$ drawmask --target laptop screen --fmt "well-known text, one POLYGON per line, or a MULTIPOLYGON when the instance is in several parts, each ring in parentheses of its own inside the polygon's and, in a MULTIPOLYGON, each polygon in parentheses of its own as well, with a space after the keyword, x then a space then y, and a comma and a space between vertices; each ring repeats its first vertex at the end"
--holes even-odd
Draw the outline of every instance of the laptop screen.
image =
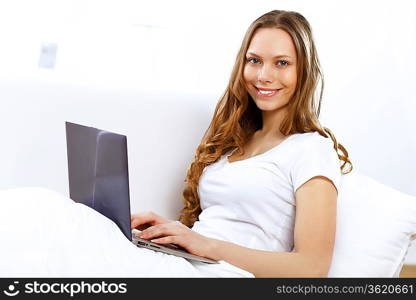
POLYGON ((70 198, 76 202, 84 204, 92 208, 115 222, 128 239, 132 241, 130 214, 129 179, 128 174, 127 140, 126 136, 95 128, 68 122, 66 122, 66 134, 70 198))

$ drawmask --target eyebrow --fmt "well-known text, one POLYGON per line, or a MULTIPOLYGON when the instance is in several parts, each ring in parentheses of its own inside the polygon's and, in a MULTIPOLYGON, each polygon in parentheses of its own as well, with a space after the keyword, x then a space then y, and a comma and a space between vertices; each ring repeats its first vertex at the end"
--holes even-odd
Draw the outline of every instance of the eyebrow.
MULTIPOLYGON (((272 58, 284 58, 282 57, 292 58, 291 56, 285 55, 278 55, 272 58)), ((252 52, 249 52, 246 54, 256 56, 258 57, 262 57, 261 56, 257 54, 252 52)))

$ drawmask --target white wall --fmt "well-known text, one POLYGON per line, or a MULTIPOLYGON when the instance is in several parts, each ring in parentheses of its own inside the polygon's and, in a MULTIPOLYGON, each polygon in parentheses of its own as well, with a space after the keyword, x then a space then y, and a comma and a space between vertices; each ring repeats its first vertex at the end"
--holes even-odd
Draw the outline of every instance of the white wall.
POLYGON ((192 92, 221 94, 227 82, 241 38, 250 22, 259 15, 271 9, 297 10, 306 16, 312 25, 325 75, 326 89, 323 101, 322 123, 333 129, 338 138, 348 149, 356 169, 409 194, 416 195, 416 185, 412 179, 412 171, 416 165, 415 148, 413 113, 416 109, 413 87, 416 75, 416 22, 416 3, 412 1, 258 1, 132 1, 43 0, 33 1, 13 0, 0 2, 0 79, 43 77, 52 81, 60 81, 93 86, 131 87, 160 90, 175 90, 192 92), (58 50, 55 70, 39 69, 38 64, 41 42, 57 42, 58 50))
MULTIPOLYGON (((416 186, 413 173, 416 166, 416 146, 414 114, 416 110, 414 87, 416 72, 416 1, 293 1, 203 1, 49 0, 6 0, 0 2, 0 80, 12 82, 39 80, 53 84, 66 83, 85 87, 98 88, 181 91, 220 95, 225 87, 242 37, 250 22, 270 9, 286 9, 300 12, 311 22, 326 80, 321 119, 322 123, 333 130, 339 140, 349 150, 355 169, 403 192, 416 196, 416 186), (41 43, 58 44, 56 64, 53 69, 38 68, 41 43)), ((416 248, 408 256, 416 263, 416 248)), ((3 108, 2 113, 7 113, 7 108, 3 108)))

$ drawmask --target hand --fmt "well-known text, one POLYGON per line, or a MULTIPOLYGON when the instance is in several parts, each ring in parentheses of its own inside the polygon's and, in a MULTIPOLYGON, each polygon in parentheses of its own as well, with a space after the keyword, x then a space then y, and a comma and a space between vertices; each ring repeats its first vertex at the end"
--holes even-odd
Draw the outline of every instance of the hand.
POLYGON ((151 239, 152 242, 163 244, 167 244, 171 243, 179 246, 185 249, 192 254, 218 260, 213 254, 215 240, 206 237, 197 233, 178 221, 171 221, 167 222, 164 222, 147 228, 140 233, 139 237, 146 239, 151 239))
POLYGON ((165 218, 150 211, 146 212, 142 212, 131 215, 131 228, 134 229, 143 230, 151 226, 162 224, 170 222, 174 222, 173 221, 165 218))

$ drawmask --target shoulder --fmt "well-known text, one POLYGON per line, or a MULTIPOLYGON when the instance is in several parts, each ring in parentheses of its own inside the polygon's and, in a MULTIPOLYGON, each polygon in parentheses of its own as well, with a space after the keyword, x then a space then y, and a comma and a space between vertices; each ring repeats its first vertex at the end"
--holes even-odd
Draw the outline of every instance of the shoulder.
POLYGON ((291 137, 291 142, 289 147, 294 156, 298 156, 303 154, 308 155, 312 155, 315 153, 321 153, 319 152, 328 153, 336 153, 333 142, 331 138, 322 136, 319 132, 309 132, 305 133, 301 133, 295 134, 291 137))
POLYGON ((336 152, 334 148, 332 139, 320 135, 319 132, 309 132, 305 133, 297 133, 290 135, 280 144, 273 151, 269 151, 271 159, 281 167, 285 167, 289 171, 293 166, 293 164, 299 162, 301 158, 307 159, 316 156, 336 155, 336 152))
POLYGON ((320 134, 319 132, 315 131, 314 132, 300 133, 294 134, 293 136, 293 140, 300 145, 306 145, 324 143, 332 142, 332 141, 329 137, 325 137, 320 134))
POLYGON ((315 176, 323 176, 332 180, 336 188, 338 189, 340 174, 340 164, 337 152, 334 147, 334 143, 330 137, 327 138, 319 134, 319 132, 312 132, 299 134, 292 139, 295 141, 291 158, 290 171, 295 190, 308 180, 315 176))

